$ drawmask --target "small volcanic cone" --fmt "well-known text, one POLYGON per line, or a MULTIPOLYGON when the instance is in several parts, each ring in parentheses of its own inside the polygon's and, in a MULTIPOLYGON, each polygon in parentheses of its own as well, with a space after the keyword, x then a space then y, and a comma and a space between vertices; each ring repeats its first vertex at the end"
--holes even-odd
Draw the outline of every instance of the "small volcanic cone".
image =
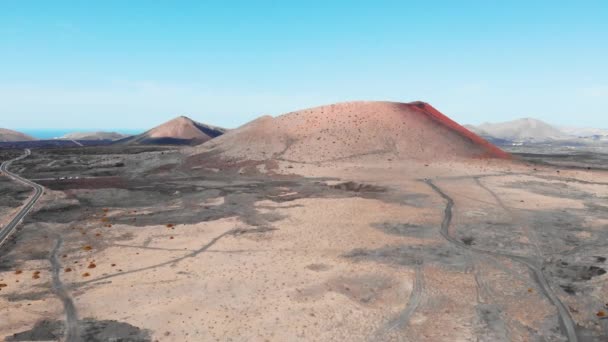
POLYGON ((211 126, 194 121, 184 116, 180 116, 141 134, 117 141, 118 144, 158 144, 181 145, 195 145, 200 144, 219 136, 223 134, 226 130, 222 128, 211 126))
POLYGON ((274 118, 267 116, 260 118, 196 148, 192 160, 209 153, 217 155, 224 159, 237 160, 268 160, 272 159, 299 162, 321 162, 357 158, 361 157, 397 160, 419 160, 429 162, 468 158, 498 158, 509 159, 510 155, 442 114, 430 105, 423 102, 402 103, 386 102, 348 102, 313 108, 290 113, 274 118))

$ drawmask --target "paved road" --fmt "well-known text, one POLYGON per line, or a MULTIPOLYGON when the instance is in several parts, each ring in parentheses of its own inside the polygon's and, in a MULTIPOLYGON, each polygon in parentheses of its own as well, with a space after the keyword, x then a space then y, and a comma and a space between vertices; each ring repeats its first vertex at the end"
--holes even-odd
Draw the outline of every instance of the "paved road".
POLYGON ((19 224, 21 221, 31 210, 43 193, 44 189, 41 185, 37 184, 8 171, 8 168, 12 162, 26 158, 31 154, 31 150, 26 149, 24 154, 17 158, 4 162, 0 166, 0 170, 1 172, 18 181, 34 188, 34 194, 27 203, 15 217, 4 227, 0 231, 0 248, 13 231, 19 224))

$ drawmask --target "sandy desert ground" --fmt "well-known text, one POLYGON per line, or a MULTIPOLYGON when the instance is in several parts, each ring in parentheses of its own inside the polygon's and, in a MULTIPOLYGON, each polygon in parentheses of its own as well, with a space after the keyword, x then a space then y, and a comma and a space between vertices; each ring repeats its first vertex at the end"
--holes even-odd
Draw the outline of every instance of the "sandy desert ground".
POLYGON ((600 341, 607 338, 608 321, 603 319, 608 301, 608 288, 605 275, 608 214, 608 175, 603 171, 555 168, 508 161, 474 161, 439 164, 360 160, 310 164, 278 161, 253 165, 219 165, 224 169, 189 168, 179 151, 133 151, 86 148, 38 152, 14 166, 31 178, 45 179, 49 174, 87 177, 75 180, 40 180, 48 189, 37 209, 3 249, 0 258, 1 307, 0 335, 11 341, 39 339, 48 340, 79 336, 88 341, 121 338, 134 341, 354 340, 389 341, 567 341, 567 325, 573 322, 578 339, 600 341))

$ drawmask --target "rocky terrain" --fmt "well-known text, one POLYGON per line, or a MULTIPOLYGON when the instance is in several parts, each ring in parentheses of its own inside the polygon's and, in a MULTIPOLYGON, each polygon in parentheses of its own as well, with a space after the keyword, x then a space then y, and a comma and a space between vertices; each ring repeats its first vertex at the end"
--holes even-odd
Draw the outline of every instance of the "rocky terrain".
POLYGON ((122 145, 34 150, 31 156, 14 163, 10 169, 45 186, 45 195, 24 223, 0 249, 0 333, 8 341, 40 340, 219 341, 310 341, 605 341, 608 337, 608 283, 606 274, 608 230, 608 171, 586 166, 587 157, 571 156, 575 165, 555 166, 555 159, 538 151, 533 158, 512 157, 458 125, 427 104, 349 103, 295 112, 280 117, 259 119, 199 146, 183 148, 139 145, 122 145))

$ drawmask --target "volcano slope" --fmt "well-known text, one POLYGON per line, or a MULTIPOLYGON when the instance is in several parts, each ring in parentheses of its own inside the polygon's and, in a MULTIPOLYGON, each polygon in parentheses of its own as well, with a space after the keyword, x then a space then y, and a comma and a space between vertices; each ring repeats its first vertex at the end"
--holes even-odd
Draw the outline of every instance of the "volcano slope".
POLYGON ((184 116, 180 116, 153 128, 141 134, 123 139, 117 141, 117 144, 126 145, 132 145, 136 144, 145 145, 195 145, 203 143, 221 135, 225 132, 225 129, 200 123, 184 116))
POLYGON ((106 333, 108 324, 121 325, 132 340, 187 341, 229 340, 242 341, 604 341, 607 337, 608 282, 605 275, 608 234, 608 173, 586 168, 561 169, 519 162, 447 120, 437 120, 427 104, 354 103, 333 107, 351 108, 351 118, 367 113, 364 123, 347 125, 348 114, 334 111, 327 115, 322 124, 292 128, 294 122, 306 122, 304 111, 273 119, 265 118, 266 136, 253 122, 200 146, 178 150, 145 151, 114 147, 37 151, 12 167, 29 178, 41 178, 48 191, 38 207, 0 253, 0 315, 0 336, 19 341, 37 336, 62 338, 67 326, 86 338, 91 332, 106 333), (79 171, 91 177, 60 181, 48 180, 53 172, 65 176, 79 171), (322 156, 299 141, 325 139, 322 156), (383 120, 399 120, 392 126, 419 127, 403 135, 383 120), (348 143, 349 137, 370 142, 367 147, 348 143), (397 114, 371 111, 371 107, 399 110, 397 114), (376 129, 382 123, 392 135, 376 129), (381 144, 365 134, 376 134, 381 144), (330 137, 346 140, 334 144, 330 137))
POLYGON ((350 102, 314 108, 286 114, 275 118, 263 117, 206 144, 204 148, 220 150, 224 157, 254 160, 288 160, 296 162, 316 162, 346 159, 368 155, 376 157, 414 160, 441 160, 471 157, 509 158, 507 154, 451 120, 426 103, 421 102, 407 103, 377 102, 350 102))

